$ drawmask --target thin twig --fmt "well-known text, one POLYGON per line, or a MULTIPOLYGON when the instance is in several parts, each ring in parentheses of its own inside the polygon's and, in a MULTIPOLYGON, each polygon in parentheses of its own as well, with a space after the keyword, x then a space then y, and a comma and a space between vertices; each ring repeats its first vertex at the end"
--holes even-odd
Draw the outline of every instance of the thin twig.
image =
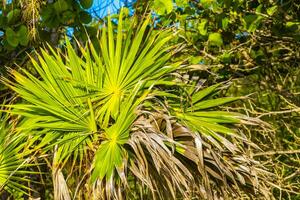
POLYGON ((298 150, 290 150, 274 151, 270 151, 257 153, 253 155, 254 157, 259 156, 267 156, 271 155, 286 154, 300 154, 300 149, 296 149, 298 150))
POLYGON ((296 108, 298 109, 293 109, 281 111, 273 111, 265 113, 262 114, 257 117, 260 118, 263 116, 275 114, 283 114, 287 113, 296 112, 300 111, 300 108, 296 108))

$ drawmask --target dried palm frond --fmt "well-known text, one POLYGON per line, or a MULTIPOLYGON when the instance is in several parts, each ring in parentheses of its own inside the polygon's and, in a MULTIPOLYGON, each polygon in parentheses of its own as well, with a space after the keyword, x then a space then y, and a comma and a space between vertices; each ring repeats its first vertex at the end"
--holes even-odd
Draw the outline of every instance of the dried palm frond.
POLYGON ((265 177, 271 174, 264 170, 259 163, 250 158, 246 151, 237 145, 245 144, 245 146, 250 145, 250 141, 244 138, 238 141, 232 142, 223 138, 223 142, 217 142, 211 136, 195 132, 179 123, 174 117, 172 118, 164 113, 152 113, 147 117, 143 116, 136 121, 134 131, 128 143, 129 149, 132 153, 133 157, 129 165, 130 170, 133 175, 137 177, 141 184, 148 188, 148 193, 160 199, 175 199, 179 197, 190 199, 196 196, 206 199, 221 199, 227 197, 238 197, 246 192, 248 196, 263 196, 267 199, 271 198, 268 188, 264 184, 265 177))

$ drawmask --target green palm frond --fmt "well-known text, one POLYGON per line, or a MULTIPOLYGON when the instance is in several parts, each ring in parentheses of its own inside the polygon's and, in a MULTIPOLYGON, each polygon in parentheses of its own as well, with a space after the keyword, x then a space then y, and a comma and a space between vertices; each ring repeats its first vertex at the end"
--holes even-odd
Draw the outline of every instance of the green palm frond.
POLYGON ((25 176, 30 174, 34 174, 36 172, 30 172, 25 169, 30 166, 29 161, 28 155, 30 154, 30 150, 24 150, 26 145, 24 141, 24 137, 20 136, 15 136, 14 128, 15 126, 15 122, 9 118, 9 114, 0 111, 0 194, 4 190, 11 192, 14 191, 18 191, 24 193, 31 189, 23 184, 30 180, 25 176))
MULTIPOLYGON (((91 44, 85 48, 81 48, 82 57, 79 57, 69 42, 66 42, 66 56, 56 52, 50 48, 53 55, 49 55, 45 50, 41 50, 41 55, 38 55, 38 62, 32 59, 33 66, 38 73, 42 80, 40 80, 24 70, 22 74, 16 71, 13 72, 16 82, 16 84, 6 80, 10 87, 29 103, 14 105, 13 113, 20 114, 28 117, 19 129, 37 130, 41 128, 51 130, 53 136, 53 141, 59 139, 66 142, 70 136, 62 136, 61 131, 67 134, 72 133, 78 133, 78 144, 73 144, 77 149, 81 144, 92 146, 91 142, 91 138, 95 137, 92 133, 108 128, 111 120, 116 118, 120 109, 120 103, 126 100, 127 97, 138 82, 155 80, 166 73, 175 69, 175 66, 163 66, 171 55, 167 51, 171 48, 162 46, 171 39, 170 31, 165 31, 160 34, 154 35, 146 34, 145 31, 149 23, 150 17, 141 25, 135 34, 129 29, 122 26, 122 13, 119 19, 117 36, 114 36, 112 24, 109 18, 107 26, 103 28, 100 41, 101 50, 99 54, 91 44), (54 137, 59 134, 66 139, 54 137), (126 32, 124 35, 123 28, 126 32)), ((72 152, 72 147, 68 147, 69 153, 72 152)))
POLYGON ((112 179, 112 174, 115 169, 122 166, 122 159, 125 157, 126 151, 123 146, 128 140, 130 135, 131 128, 137 117, 137 110, 141 103, 144 99, 147 94, 147 92, 137 99, 136 98, 136 93, 142 85, 138 84, 129 97, 127 101, 120 104, 120 110, 122 110, 116 119, 115 123, 108 128, 104 129, 104 142, 101 143, 95 155, 95 168, 93 172, 92 179, 93 183, 97 178, 103 179, 106 175, 107 180, 112 179))
MULTIPOLYGON (((121 149, 120 142, 128 138, 128 130, 135 118, 133 111, 137 105, 137 98, 143 97, 144 90, 153 86, 158 79, 164 80, 164 75, 176 69, 178 65, 165 66, 166 61, 171 57, 170 47, 164 45, 173 37, 169 30, 163 31, 154 35, 146 32, 150 17, 138 27, 136 32, 131 31, 137 26, 132 23, 132 27, 123 27, 121 13, 116 34, 109 18, 107 27, 103 27, 99 41, 101 49, 98 53, 92 44, 80 48, 81 56, 75 51, 70 42, 66 40, 66 55, 49 48, 51 55, 45 50, 41 50, 41 54, 37 56, 38 60, 32 59, 33 66, 40 78, 37 78, 24 69, 21 73, 13 70, 14 82, 4 78, 4 82, 25 100, 20 103, 9 107, 13 108, 10 112, 24 117, 17 130, 27 132, 41 137, 40 143, 34 148, 48 150, 57 145, 54 165, 63 167, 69 159, 83 161, 87 150, 94 152, 97 150, 95 160, 95 177, 102 179, 106 174, 108 179, 114 168, 114 164, 110 164, 112 153, 103 155, 102 150, 115 153, 117 158, 121 149), (102 168, 97 165, 99 158, 107 161, 107 167, 102 168), (136 90, 134 98, 131 96, 137 85, 144 83, 136 90), (128 112, 119 112, 125 110, 129 108, 128 112), (126 128, 123 123, 127 122, 126 128), (126 133, 122 132, 123 128, 126 133)), ((115 165, 119 165, 118 159, 114 159, 115 165)))

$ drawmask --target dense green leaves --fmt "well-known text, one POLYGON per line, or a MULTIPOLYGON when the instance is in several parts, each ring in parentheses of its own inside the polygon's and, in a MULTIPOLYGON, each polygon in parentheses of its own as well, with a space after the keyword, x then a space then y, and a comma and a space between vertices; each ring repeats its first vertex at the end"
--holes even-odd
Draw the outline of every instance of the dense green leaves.
POLYGON ((210 34, 209 35, 208 40, 209 44, 213 46, 217 46, 219 47, 223 45, 223 41, 222 37, 220 33, 212 33, 210 34))
POLYGON ((299 70, 299 8, 296 1, 280 1, 192 0, 162 0, 139 1, 133 4, 134 10, 127 9, 118 14, 96 21, 85 11, 93 5, 93 0, 13 1, 0 5, 0 65, 11 65, 16 59, 21 64, 20 68, 11 71, 12 78, 0 77, 9 88, 17 94, 17 98, 12 98, 13 92, 1 89, 0 99, 5 96, 13 100, 12 105, 5 105, 11 115, 6 115, 1 122, 0 147, 0 186, 4 196, 8 191, 18 200, 19 192, 30 191, 30 197, 65 199, 121 199, 125 196, 129 199, 187 199, 268 198, 275 196, 297 198, 297 180, 299 136, 298 118, 299 70), (24 53, 33 50, 45 41, 49 43, 27 62, 24 53), (35 179, 47 188, 47 196, 37 193, 35 179), (27 164, 27 155, 33 155, 34 162, 46 163, 42 168, 27 164), (66 30, 73 30, 77 40, 61 39, 66 30), (274 125, 277 130, 269 134, 270 125, 262 122, 260 118, 274 125), (261 169, 267 169, 275 173, 268 173, 261 169), (257 145, 268 152, 261 152, 257 145), (280 154, 288 149, 289 154, 280 154), (135 18, 130 16, 135 10, 135 18), (145 18, 145 13, 153 15, 145 18), (248 141, 247 136, 256 143, 248 141), (233 82, 231 87, 228 80, 233 82))
POLYGON ((80 2, 81 6, 85 9, 87 9, 91 7, 93 3, 93 0, 80 0, 80 2))
MULTIPOLYGON (((15 63, 22 64, 25 66, 28 59, 27 55, 42 45, 46 43, 56 46, 62 41, 65 34, 72 28, 83 33, 81 35, 77 35, 77 39, 86 39, 86 24, 90 24, 92 20, 91 14, 85 10, 93 4, 92 0, 81 1, 81 5, 79 1, 67 0, 59 0, 49 1, 31 0, 33 1, 25 0, 14 0, 10 1, 5 1, 0 3, 0 65, 1 71, 5 70, 4 66, 11 66, 15 63)), ((94 37, 96 34, 89 31, 90 37, 94 37)))
MULTIPOLYGON (((56 28, 62 25, 67 25, 72 27, 77 26, 82 23, 83 24, 87 24, 91 22, 91 14, 83 10, 77 2, 73 2, 69 0, 58 0, 52 4, 49 4, 43 8, 41 12, 42 20, 42 24, 47 27, 56 28)), ((91 1, 87 0, 88 1, 81 1, 83 9, 87 9, 93 2, 92 0, 91 1)))
POLYGON ((25 46, 28 44, 29 40, 27 28, 26 26, 21 26, 17 32, 16 32, 10 28, 7 28, 6 31, 7 42, 13 47, 17 47, 19 44, 25 46))
POLYGON ((207 25, 208 21, 206 19, 202 19, 198 26, 199 33, 202 35, 206 35, 207 33, 207 25))
POLYGON ((161 15, 164 14, 169 14, 173 9, 173 1, 171 0, 155 0, 153 6, 153 7, 157 13, 161 15))

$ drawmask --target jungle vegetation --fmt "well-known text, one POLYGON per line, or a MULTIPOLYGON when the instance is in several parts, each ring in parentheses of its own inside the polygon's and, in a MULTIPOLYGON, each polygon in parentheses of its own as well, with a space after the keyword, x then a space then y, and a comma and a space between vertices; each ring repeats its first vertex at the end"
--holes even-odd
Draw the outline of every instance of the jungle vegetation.
MULTIPOLYGON (((0 0, 0 198, 21 200, 30 199, 53 199, 57 200, 86 199, 251 199, 300 199, 300 73, 300 3, 296 0, 154 0, 118 1, 124 6, 112 14, 107 7, 106 17, 100 18, 90 12, 96 0, 0 0)), ((113 4, 108 0, 105 5, 113 4)))

